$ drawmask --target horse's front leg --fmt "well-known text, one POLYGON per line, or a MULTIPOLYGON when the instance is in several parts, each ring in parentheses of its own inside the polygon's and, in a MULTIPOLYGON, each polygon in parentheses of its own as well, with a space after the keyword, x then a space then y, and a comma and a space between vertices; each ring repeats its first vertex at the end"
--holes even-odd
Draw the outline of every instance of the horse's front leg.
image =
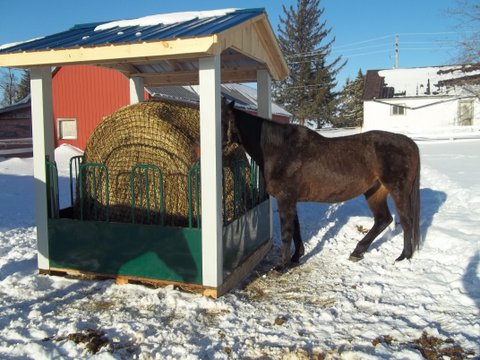
POLYGON ((300 226, 298 217, 298 213, 296 211, 294 221, 293 238, 295 247, 295 251, 293 256, 290 260, 294 263, 299 263, 300 257, 304 255, 305 251, 303 243, 301 236, 300 226))
POLYGON ((291 242, 294 230, 295 225, 296 209, 295 202, 292 203, 288 201, 277 200, 278 204, 281 229, 282 248, 281 246, 281 263, 275 268, 281 271, 285 269, 290 264, 291 242))

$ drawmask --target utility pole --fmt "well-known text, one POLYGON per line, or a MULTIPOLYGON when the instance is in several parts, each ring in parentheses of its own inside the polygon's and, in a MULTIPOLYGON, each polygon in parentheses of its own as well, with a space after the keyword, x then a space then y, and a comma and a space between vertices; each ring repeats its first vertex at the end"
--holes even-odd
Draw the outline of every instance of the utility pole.
POLYGON ((395 63, 394 68, 397 69, 398 69, 399 65, 399 38, 397 33, 395 36, 395 63))

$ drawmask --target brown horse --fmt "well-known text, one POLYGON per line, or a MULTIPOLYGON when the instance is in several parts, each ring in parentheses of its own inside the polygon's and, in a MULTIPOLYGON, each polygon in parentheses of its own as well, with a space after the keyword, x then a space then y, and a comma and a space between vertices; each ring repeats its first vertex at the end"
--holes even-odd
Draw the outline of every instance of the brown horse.
POLYGON ((259 166, 263 174, 267 192, 277 199, 280 220, 282 244, 282 259, 278 268, 283 269, 292 262, 297 264, 304 252, 296 206, 296 202, 311 201, 332 203, 345 201, 359 195, 364 194, 374 217, 374 225, 351 253, 350 259, 354 261, 360 260, 372 242, 393 220, 387 204, 387 196, 390 194, 399 215, 404 234, 404 245, 403 250, 397 261, 411 258, 420 241, 419 222, 420 201, 419 194, 420 161, 418 147, 411 139, 403 135, 382 131, 373 131, 350 136, 327 138, 303 126, 277 124, 234 108, 234 103, 228 105, 224 102, 222 106, 222 134, 224 143, 236 142, 242 145, 246 151, 259 166), (292 236, 296 251, 290 259, 290 248, 292 236))

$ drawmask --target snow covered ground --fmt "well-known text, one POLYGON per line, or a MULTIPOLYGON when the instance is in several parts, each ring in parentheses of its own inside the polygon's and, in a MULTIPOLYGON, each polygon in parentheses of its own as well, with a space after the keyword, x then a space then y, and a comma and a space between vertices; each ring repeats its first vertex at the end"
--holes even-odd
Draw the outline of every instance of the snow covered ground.
MULTIPOLYGON (((112 281, 95 282, 37 275, 33 202, 32 159, 0 159, 0 358, 5 359, 228 359, 423 359, 421 352, 451 354, 456 350, 461 359, 480 357, 480 139, 451 141, 419 142, 422 156, 421 190, 423 246, 411 261, 393 262, 402 250, 402 235, 400 226, 388 228, 359 263, 353 263, 347 257, 372 221, 365 201, 361 198, 334 205, 307 203, 298 205, 303 235, 307 251, 301 265, 282 275, 268 271, 279 255, 279 223, 275 213, 275 247, 245 285, 216 300, 178 291, 170 287, 155 289, 134 285, 115 285, 112 281)), ((77 152, 64 146, 56 150, 60 172, 66 174, 65 159, 77 152)))

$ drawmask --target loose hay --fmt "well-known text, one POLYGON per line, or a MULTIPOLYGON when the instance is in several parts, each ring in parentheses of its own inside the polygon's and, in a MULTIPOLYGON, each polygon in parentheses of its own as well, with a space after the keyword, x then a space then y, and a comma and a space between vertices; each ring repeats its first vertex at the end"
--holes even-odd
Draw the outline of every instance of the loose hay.
MULTIPOLYGON (((83 196, 83 206, 76 204, 76 214, 86 219, 94 219, 125 222, 132 222, 132 201, 130 175, 133 165, 154 165, 159 167, 163 175, 164 211, 164 224, 175 226, 185 226, 188 221, 188 172, 199 160, 200 127, 199 123, 200 119, 198 106, 172 101, 156 101, 136 104, 122 108, 104 119, 96 128, 90 137, 85 150, 83 163, 104 164, 108 170, 108 200, 106 175, 104 168, 97 168, 95 178, 90 171, 84 170, 82 190, 88 196, 83 196)), ((137 173, 134 178, 134 221, 142 223, 156 223, 160 217, 159 187, 151 184, 160 180, 149 171, 149 205, 145 193, 145 175, 137 173)), ((240 161, 247 163, 247 158, 242 148, 235 145, 223 149, 224 176, 226 215, 228 221, 233 219, 233 167, 240 161)), ((245 189, 249 189, 249 170, 244 179, 245 189)), ((193 203, 194 218, 197 204, 193 203)))

